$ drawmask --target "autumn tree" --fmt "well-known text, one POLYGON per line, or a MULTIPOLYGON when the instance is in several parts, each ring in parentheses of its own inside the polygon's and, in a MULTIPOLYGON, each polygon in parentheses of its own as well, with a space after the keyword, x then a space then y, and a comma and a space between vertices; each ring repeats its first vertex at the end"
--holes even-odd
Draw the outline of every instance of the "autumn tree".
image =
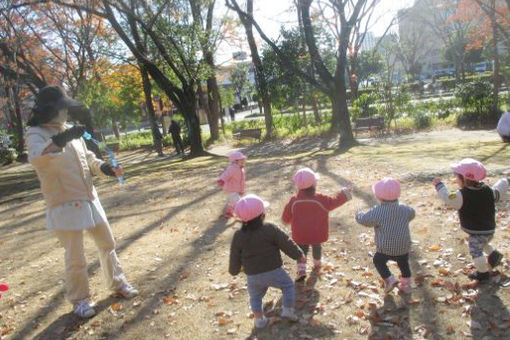
MULTIPOLYGON (((459 22, 475 22, 478 24, 472 28, 469 33, 470 42, 467 48, 471 50, 478 48, 487 48, 493 61, 493 89, 492 112, 497 113, 499 109, 499 96, 501 65, 501 56, 499 52, 499 46, 502 42, 508 50, 510 47, 510 13, 508 4, 502 1, 490 0, 463 0, 458 3, 457 12, 452 16, 452 20, 459 22)), ((505 81, 510 85, 510 77, 506 76, 505 81)))
POLYGON ((198 42, 198 36, 200 32, 190 20, 190 9, 187 1, 183 0, 152 2, 142 0, 98 1, 54 0, 53 3, 76 10, 83 10, 106 20, 134 57, 139 65, 146 69, 151 78, 154 82, 184 116, 188 129, 191 148, 191 156, 197 156, 203 153, 199 120, 197 114, 197 100, 196 95, 197 85, 202 76, 204 69, 198 57, 200 46, 198 42), (146 40, 148 48, 144 49, 140 41, 146 40))
MULTIPOLYGON (((0 7, 0 15, 3 20, 0 20, 0 87, 1 85, 0 93, 2 93, 7 104, 5 113, 10 127, 16 138, 16 148, 20 156, 24 150, 24 132, 23 123, 22 100, 30 93, 36 93, 38 88, 44 87, 51 76, 48 68, 44 61, 46 55, 44 50, 39 43, 30 33, 29 27, 25 23, 24 16, 27 12, 19 10, 8 10, 4 7, 0 7)), ((9 5, 11 3, 4 3, 3 6, 9 5)))
POLYGON ((464 20, 457 20, 456 15, 459 8, 459 1, 455 0, 423 0, 415 4, 412 10, 419 23, 428 28, 426 29, 436 35, 443 43, 445 51, 448 51, 448 56, 452 61, 455 66, 457 80, 465 79, 466 65, 470 53, 468 46, 470 38, 469 33, 472 29, 476 28, 479 23, 475 20, 466 21, 464 20))

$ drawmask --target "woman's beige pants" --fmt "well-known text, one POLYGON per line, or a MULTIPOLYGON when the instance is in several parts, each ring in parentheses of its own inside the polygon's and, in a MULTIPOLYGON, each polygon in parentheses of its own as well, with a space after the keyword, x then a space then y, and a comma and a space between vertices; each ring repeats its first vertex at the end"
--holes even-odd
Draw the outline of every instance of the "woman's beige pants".
MULTIPOLYGON (((84 252, 83 239, 83 230, 69 231, 55 230, 54 232, 65 250, 65 266, 66 298, 73 304, 90 297, 88 279, 87 266, 84 252)), ((98 249, 100 264, 104 274, 108 288, 115 290, 119 289, 126 280, 125 276, 120 266, 118 258, 115 249, 115 243, 112 232, 108 224, 102 224, 86 230, 94 241, 98 249)))

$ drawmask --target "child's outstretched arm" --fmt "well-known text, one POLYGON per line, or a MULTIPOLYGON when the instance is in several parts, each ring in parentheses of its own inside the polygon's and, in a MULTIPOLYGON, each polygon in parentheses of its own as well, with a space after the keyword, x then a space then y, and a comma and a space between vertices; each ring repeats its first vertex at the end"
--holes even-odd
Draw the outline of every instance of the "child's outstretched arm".
POLYGON ((323 195, 317 195, 321 198, 321 202, 325 207, 325 208, 329 210, 333 210, 339 207, 348 201, 352 199, 352 188, 342 188, 342 190, 335 195, 336 196, 331 197, 323 195))
POLYGON ((355 216, 356 222, 365 226, 372 227, 374 227, 378 225, 378 215, 376 209, 377 208, 374 208, 365 213, 361 212, 362 211, 357 212, 355 216))
POLYGON ((450 192, 446 186, 441 180, 441 178, 437 177, 433 181, 433 185, 434 185, 438 195, 441 200, 448 206, 452 208, 458 210, 462 208, 463 202, 463 198, 460 189, 455 192, 450 192))
POLYGON ((495 202, 499 202, 501 198, 506 192, 509 186, 509 180, 508 178, 504 178, 499 180, 492 186, 492 189, 494 194, 495 202))
POLYGON ((232 240, 230 252, 229 271, 230 274, 234 276, 240 273, 242 265, 241 260, 241 251, 239 239, 238 234, 236 233, 233 238, 232 240))
POLYGON ((275 233, 275 240, 280 250, 281 250, 288 256, 297 261, 301 259, 305 256, 304 255, 301 249, 297 245, 287 234, 277 227, 274 227, 275 233))

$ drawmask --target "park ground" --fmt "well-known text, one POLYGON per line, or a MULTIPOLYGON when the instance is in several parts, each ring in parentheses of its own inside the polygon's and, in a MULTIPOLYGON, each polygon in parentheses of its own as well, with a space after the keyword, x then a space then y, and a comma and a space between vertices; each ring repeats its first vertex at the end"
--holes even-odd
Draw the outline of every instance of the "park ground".
MULTIPOLYGON (((436 197, 431 179, 440 174, 453 190, 455 184, 448 165, 464 157, 474 157, 484 162, 489 170, 488 182, 493 183, 509 170, 510 146, 501 143, 495 131, 464 131, 450 129, 388 137, 361 139, 359 144, 347 149, 338 149, 336 137, 260 143, 243 148, 247 155, 247 191, 256 193, 271 202, 266 219, 279 223, 283 207, 294 191, 291 179, 298 167, 309 166, 321 173, 318 191, 333 194, 343 186, 354 185, 354 199, 330 214, 330 239, 324 246, 324 266, 320 275, 311 275, 305 284, 297 287, 296 306, 300 322, 289 323, 278 318, 280 292, 271 289, 265 298, 267 314, 273 317, 271 327, 255 332, 249 309, 244 274, 234 279, 227 272, 230 240, 240 224, 219 218, 225 197, 215 185, 215 180, 228 163, 225 157, 210 156, 187 160, 174 157, 159 158, 146 151, 122 153, 121 159, 127 174, 127 184, 121 188, 112 180, 97 180, 96 184, 116 237, 119 257, 129 279, 140 291, 140 295, 132 300, 120 300, 105 290, 94 247, 90 239, 85 238, 92 296, 98 315, 88 320, 80 320, 71 314, 71 306, 64 300, 63 251, 55 237, 45 230, 44 205, 35 174, 27 164, 0 168, 0 281, 11 285, 0 301, 0 328, 4 339, 203 339, 393 339, 510 339, 510 279, 506 276, 510 269, 509 195, 498 204, 498 229, 493 242, 506 257, 489 284, 478 287, 463 287, 470 262, 465 235, 459 228, 456 213, 445 208, 436 197), (373 230, 356 224, 353 216, 357 209, 365 209, 375 204, 370 185, 384 176, 398 177, 402 183, 402 201, 416 208, 416 218, 411 224, 413 247, 411 258, 414 290, 411 296, 383 295, 379 278, 371 262, 371 254, 374 250, 373 230)), ((294 264, 286 257, 285 266, 294 275, 294 264)), ((225 154, 231 146, 222 146, 211 151, 225 154)))

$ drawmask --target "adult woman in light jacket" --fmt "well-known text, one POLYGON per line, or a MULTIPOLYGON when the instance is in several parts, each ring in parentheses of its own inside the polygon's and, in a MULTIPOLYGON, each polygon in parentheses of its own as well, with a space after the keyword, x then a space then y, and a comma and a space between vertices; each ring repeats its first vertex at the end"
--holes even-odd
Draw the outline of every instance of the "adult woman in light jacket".
POLYGON ((124 173, 121 168, 115 168, 95 157, 94 153, 87 149, 83 137, 84 127, 67 125, 68 109, 82 104, 66 96, 65 92, 59 86, 48 86, 40 90, 36 98, 32 117, 28 123, 29 127, 26 134, 29 161, 34 167, 38 176, 47 208, 46 212, 47 228, 55 234, 65 250, 66 297, 74 306, 74 313, 84 318, 94 316, 95 312, 89 303, 89 288, 86 262, 83 245, 83 230, 87 231, 94 241, 99 251, 99 260, 109 288, 122 297, 129 298, 136 296, 139 292, 129 284, 121 268, 116 254, 114 237, 92 181, 92 174, 106 176, 120 176, 124 173))

